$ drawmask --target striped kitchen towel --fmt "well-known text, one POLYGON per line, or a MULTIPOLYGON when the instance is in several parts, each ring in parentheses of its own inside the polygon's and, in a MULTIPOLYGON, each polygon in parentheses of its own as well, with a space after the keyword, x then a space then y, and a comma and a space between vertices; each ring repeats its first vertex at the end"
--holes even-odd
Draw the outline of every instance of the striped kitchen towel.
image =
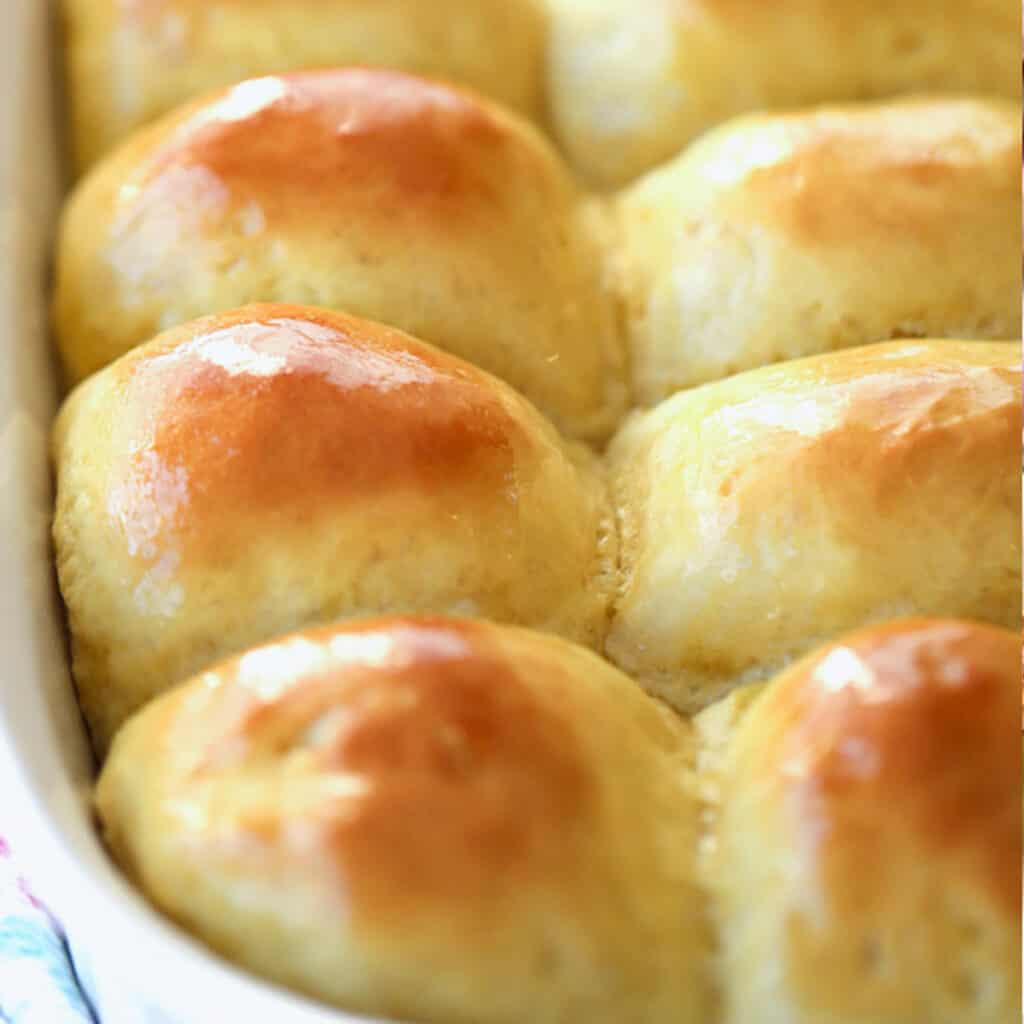
POLYGON ((0 835, 0 1024, 99 1024, 80 988, 62 929, 43 904, 35 897, 18 866, 11 848, 5 839, 0 835))

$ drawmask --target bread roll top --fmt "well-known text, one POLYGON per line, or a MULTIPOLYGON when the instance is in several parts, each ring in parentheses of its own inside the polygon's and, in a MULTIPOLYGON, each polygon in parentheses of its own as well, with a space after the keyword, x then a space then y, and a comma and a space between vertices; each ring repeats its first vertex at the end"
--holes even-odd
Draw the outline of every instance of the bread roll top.
POLYGON ((726 1001, 724 1021, 873 1022, 924 1020, 1002 1024, 1020 1013, 1021 753, 1017 709, 1021 690, 1019 634, 974 623, 920 620, 873 626, 817 651, 785 672, 741 715, 718 773, 717 852, 711 861, 716 913, 723 935, 722 975, 726 1001))
POLYGON ((705 964, 709 949, 695 877, 697 805, 685 786, 692 756, 687 727, 597 656, 554 637, 468 620, 378 619, 287 637, 218 666, 146 707, 118 736, 98 786, 97 805, 106 836, 118 859, 162 908, 220 950, 277 980, 356 1012, 428 1022, 614 1021, 703 1022, 708 1010, 705 964))
POLYGON ((178 327, 112 364, 74 392, 58 419, 55 441, 58 487, 55 537, 61 584, 70 615, 76 681, 101 750, 122 718, 148 698, 220 657, 300 625, 378 611, 462 612, 535 625, 596 645, 602 643, 616 544, 596 460, 583 447, 566 443, 527 401, 495 378, 394 329, 323 310, 263 304, 178 327))
POLYGON ((602 250, 570 176, 550 146, 526 123, 474 94, 393 71, 341 68, 249 80, 177 112, 128 142, 84 180, 67 205, 60 234, 54 316, 59 346, 71 380, 78 380, 169 326, 252 302, 312 303, 395 325, 495 373, 531 398, 572 435, 605 437, 623 411, 627 390, 612 297, 602 285, 602 250))
POLYGON ((702 708, 738 684, 769 677, 796 656, 865 623, 909 615, 966 617, 1017 629, 1021 614, 1021 352, 1019 343, 923 341, 868 346, 768 367, 681 393, 627 422, 608 450, 611 490, 620 521, 620 585, 606 649, 615 663, 682 710, 702 708))
POLYGON ((918 98, 739 118, 706 135, 676 159, 627 190, 612 204, 619 243, 609 253, 625 306, 636 396, 641 404, 652 404, 681 389, 772 362, 902 337, 1020 338, 1021 115, 1019 106, 1002 101, 918 98))

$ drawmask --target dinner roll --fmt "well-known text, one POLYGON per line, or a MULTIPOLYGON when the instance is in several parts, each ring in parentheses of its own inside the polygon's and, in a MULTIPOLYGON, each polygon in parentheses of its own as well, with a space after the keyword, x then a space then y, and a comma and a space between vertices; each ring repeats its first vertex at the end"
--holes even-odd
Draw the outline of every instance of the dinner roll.
POLYGON ((391 67, 462 82, 536 117, 542 108, 544 20, 533 0, 246 0, 64 0, 65 52, 76 162, 83 168, 138 126, 207 91, 254 76, 295 69, 353 64, 391 67))
POLYGON ((742 112, 823 102, 893 96, 910 91, 973 91, 1020 98, 1021 16, 1018 0, 743 0, 546 0, 551 12, 548 70, 550 100, 556 133, 577 167, 599 186, 620 185, 675 155, 685 144, 709 128, 742 112))
POLYGON ((1019 634, 982 625, 942 621, 911 621, 870 628, 820 650, 782 675, 741 716, 711 785, 719 796, 709 869, 721 944, 722 1024, 1013 1024, 1020 1020, 1021 752, 1017 709, 1021 691, 1019 634))
POLYGON ((394 72, 348 69, 250 80, 178 113, 136 137, 90 175, 68 202, 59 243, 54 325, 70 378, 80 379, 161 330, 193 318, 255 301, 307 302, 395 325, 493 372, 527 395, 570 433, 599 437, 610 432, 626 401, 614 302, 603 285, 603 254, 574 184, 554 151, 528 124, 467 93, 394 72))
POLYGON ((1021 108, 1001 101, 907 100, 899 102, 746 117, 711 133, 676 160, 624 193, 614 206, 622 246, 615 255, 631 341, 636 394, 642 403, 651 404, 682 388, 768 363, 843 347, 905 337, 1021 337, 1021 108))
POLYGON ((56 425, 57 505, 54 532, 60 582, 69 614, 75 679, 98 748, 104 750, 116 726, 146 699, 222 657, 293 628, 365 613, 420 610, 463 613, 536 626, 597 646, 603 640, 616 544, 603 487, 588 450, 565 443, 529 404, 500 381, 398 331, 325 311, 283 306, 256 306, 209 318, 172 330, 95 375, 70 396, 56 425))
POLYGON ((1013 343, 924 341, 880 344, 771 366, 679 394, 627 423, 609 447, 612 496, 620 517, 621 591, 615 603, 606 650, 615 662, 679 709, 698 709, 739 683, 765 677, 823 641, 871 621, 916 614, 978 619, 1017 629, 1021 615, 1021 345, 1013 343))
POLYGON ((119 733, 99 783, 96 802, 106 839, 119 862, 156 905, 224 955, 281 983, 354 1011, 426 1024, 706 1024, 710 1017, 706 978, 711 949, 695 877, 698 806, 691 790, 690 729, 594 654, 553 637, 480 622, 415 618, 371 621, 291 636, 217 667, 150 704, 119 733))

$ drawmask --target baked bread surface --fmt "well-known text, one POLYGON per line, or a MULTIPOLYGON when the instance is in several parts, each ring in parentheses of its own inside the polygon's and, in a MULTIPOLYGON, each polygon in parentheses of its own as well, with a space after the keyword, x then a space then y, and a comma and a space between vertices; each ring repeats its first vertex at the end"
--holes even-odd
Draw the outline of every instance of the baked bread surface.
POLYGON ((95 801, 105 836, 119 863, 161 909, 231 960, 346 1009, 429 1024, 583 1020, 761 1024, 1010 1024, 1019 1012, 1021 813, 1019 787, 1020 638, 1012 632, 961 620, 904 620, 871 627, 825 645, 766 685, 739 689, 691 722, 678 718, 595 655, 555 637, 477 621, 409 617, 370 620, 287 636, 217 666, 152 702, 120 731, 100 779, 95 801))
POLYGON ((628 394, 614 301, 605 283, 600 241, 569 172, 548 143, 525 121, 473 94, 394 71, 349 68, 288 74, 250 80, 190 105, 133 137, 81 183, 66 205, 58 245, 54 322, 58 346, 72 383, 170 326, 253 302, 304 302, 395 325, 494 373, 529 397, 571 435, 605 438, 622 414, 628 394))
POLYGON ((912 615, 965 617, 1017 629, 1021 620, 1021 349, 1018 343, 925 341, 869 346, 766 367, 679 394, 628 421, 609 447, 610 488, 620 523, 620 577, 606 649, 614 662, 681 710, 696 710, 738 684, 769 677, 795 657, 861 624, 912 615))
POLYGON ((793 666, 741 708, 714 707, 698 718, 702 750, 721 749, 721 757, 706 760, 705 791, 716 794, 709 887, 720 941, 719 971, 723 998, 722 1024, 904 1024, 1012 1024, 1021 1016, 1021 742, 1017 712, 1021 689, 1020 634, 975 623, 918 619, 870 627, 827 646, 793 666))
POLYGON ((579 170, 600 187, 620 186, 672 157, 703 132, 737 115, 753 111, 895 96, 912 92, 991 94, 1020 100, 1021 10, 1016 0, 749 0, 547 0, 551 18, 548 64, 548 91, 556 137, 579 170))
POLYGON ((156 694, 220 658, 294 628, 374 612, 430 611, 468 614, 535 626, 599 647, 606 627, 615 540, 597 461, 584 446, 566 443, 530 404, 500 381, 402 332, 326 311, 284 306, 255 306, 175 328, 93 376, 70 396, 55 426, 57 501, 54 531, 59 579, 69 613, 74 673, 84 710, 101 751, 125 716, 156 694))
POLYGON ((610 253, 626 311, 635 393, 639 404, 650 405, 676 391, 772 362, 897 338, 1020 338, 1021 330, 1021 107, 1002 101, 920 98, 743 117, 711 132, 669 164, 641 180, 614 201, 617 245, 610 253))
POLYGON ((225 955, 263 974, 352 1011, 429 1024, 566 1024, 571 1021, 705 1024, 709 1010, 706 964, 711 952, 695 878, 697 803, 688 786, 693 767, 689 728, 596 655, 554 637, 481 622, 428 619, 370 620, 281 639, 207 672, 145 707, 119 734, 98 786, 97 805, 107 840, 120 863, 162 909, 225 955))
POLYGON ((66 64, 75 158, 79 169, 87 167, 134 130, 197 96, 251 77, 298 69, 349 65, 380 66, 441 78, 473 87, 534 118, 542 112, 544 22, 535 0, 224 0, 63 0, 66 64))

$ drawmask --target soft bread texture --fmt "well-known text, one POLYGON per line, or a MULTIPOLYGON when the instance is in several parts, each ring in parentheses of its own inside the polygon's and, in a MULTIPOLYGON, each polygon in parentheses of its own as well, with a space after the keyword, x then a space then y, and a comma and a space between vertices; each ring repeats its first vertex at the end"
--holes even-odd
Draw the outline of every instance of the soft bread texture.
POLYGON ((1002 101, 919 99, 742 118, 707 135, 675 161, 647 177, 614 201, 618 248, 612 255, 627 314, 636 398, 650 405, 678 390, 771 362, 906 336, 1013 339, 1021 336, 1021 108, 1002 101))
POLYGON ((182 110, 136 136, 85 179, 66 206, 59 242, 55 307, 57 341, 71 381, 79 380, 166 327, 250 302, 278 301, 316 304, 397 326, 494 373, 524 393, 571 435, 606 438, 626 404, 625 373, 614 300, 605 285, 599 238, 567 170, 551 147, 525 122, 472 94, 395 72, 349 69, 299 73, 251 80, 182 110))
POLYGON ((171 330, 92 377, 69 397, 56 425, 57 508, 54 529, 59 577, 69 614, 75 679, 97 746, 102 752, 118 724, 144 701, 216 660, 293 628, 374 612, 448 611, 531 625, 600 647, 612 585, 615 539, 602 482, 588 449, 565 443, 532 406, 500 381, 426 344, 388 328, 321 310, 256 305, 171 330))
POLYGON ((106 841, 121 866, 157 906, 222 954, 268 977, 349 1010, 428 1024, 564 1024, 569 1021, 722 1024, 1010 1024, 1019 1019, 1021 813, 1017 708, 1021 687, 1019 635, 977 623, 912 619, 866 628, 815 652, 766 685, 741 688, 690 722, 676 718, 601 659, 558 638, 471 620, 391 617, 288 636, 219 665, 149 704, 119 732, 98 784, 96 804, 106 841))
POLYGON ((1017 710, 1021 690, 1019 634, 982 625, 944 621, 911 621, 870 628, 815 653, 777 678, 759 697, 738 707, 713 707, 698 719, 703 747, 725 751, 703 763, 715 821, 706 868, 721 945, 722 1024, 1013 1024, 1020 1020, 1021 752, 1017 710))
POLYGON ((927 341, 869 346, 768 367, 684 392, 629 421, 609 447, 610 487, 620 522, 620 585, 606 647, 611 660, 681 710, 703 707, 735 685, 770 675, 819 643, 870 622, 906 615, 960 616, 1017 629, 1021 615, 1021 347, 1014 343, 927 341))
POLYGON ((247 78, 297 69, 358 64, 388 67, 464 83, 536 118, 542 110, 544 19, 534 0, 203 0, 64 0, 66 61, 76 162, 84 168, 133 130, 197 96, 247 78))
POLYGON ((1015 0, 738 0, 547 0, 551 13, 548 71, 549 97, 556 134, 577 167, 598 186, 622 185, 677 154, 688 142, 720 122, 747 111, 900 95, 909 92, 979 92, 1020 99, 1021 11, 1015 0))
POLYGON ((698 807, 692 789, 691 730, 596 655, 556 638, 481 622, 403 619, 367 622, 283 639, 212 670, 150 704, 119 733, 99 783, 96 802, 106 839, 118 860, 158 906, 226 956, 284 984, 352 1010, 425 1024, 624 1024, 703 1024, 710 1019, 707 983, 710 944, 695 876, 698 807))

